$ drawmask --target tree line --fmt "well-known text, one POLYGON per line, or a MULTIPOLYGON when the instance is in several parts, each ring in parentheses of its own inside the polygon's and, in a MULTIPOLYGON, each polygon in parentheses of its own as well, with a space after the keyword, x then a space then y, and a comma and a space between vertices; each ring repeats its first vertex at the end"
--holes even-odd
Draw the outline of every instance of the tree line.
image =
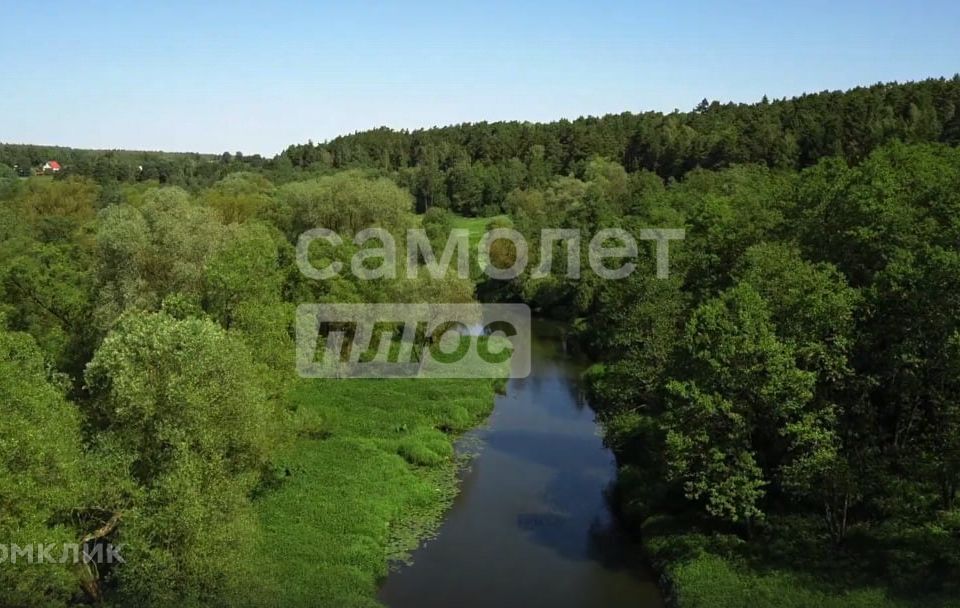
POLYGON ((582 176, 591 158, 598 156, 621 163, 628 172, 647 170, 666 180, 679 179, 694 168, 718 169, 738 164, 758 163, 773 168, 802 169, 827 156, 839 156, 856 163, 877 147, 890 141, 960 143, 960 76, 903 83, 883 83, 841 91, 828 91, 748 104, 704 100, 690 111, 625 113, 544 123, 517 122, 471 123, 417 130, 396 130, 384 127, 333 138, 323 143, 293 144, 273 158, 226 152, 219 155, 185 154, 117 150, 103 151, 31 145, 0 144, 0 164, 15 168, 23 177, 50 159, 64 166, 58 177, 87 176, 105 187, 116 183, 153 182, 193 189, 208 187, 231 172, 250 171, 261 173, 277 184, 346 169, 368 169, 388 177, 414 194, 418 212, 437 206, 467 215, 494 215, 502 209, 508 194, 518 188, 543 187, 556 175, 582 176))
POLYGON ((621 163, 628 172, 647 170, 665 179, 678 179, 694 168, 717 169, 751 162, 777 168, 800 170, 827 156, 840 156, 854 163, 863 159, 876 147, 890 141, 960 143, 960 76, 906 83, 887 83, 841 91, 828 91, 791 98, 747 104, 703 101, 691 111, 625 113, 545 123, 510 122, 474 123, 410 131, 381 128, 338 137, 327 142, 292 145, 281 154, 297 168, 374 168, 391 175, 415 195, 420 212, 437 205, 466 215, 492 215, 516 187, 543 187, 555 174, 581 177, 591 158, 599 156, 621 163))

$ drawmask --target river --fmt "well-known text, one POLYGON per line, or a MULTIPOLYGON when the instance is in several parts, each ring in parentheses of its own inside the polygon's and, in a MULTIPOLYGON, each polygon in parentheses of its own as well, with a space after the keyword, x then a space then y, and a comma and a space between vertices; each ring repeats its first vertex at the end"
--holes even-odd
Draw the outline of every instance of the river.
POLYGON ((600 439, 591 408, 580 396, 577 381, 585 365, 566 355, 556 327, 545 323, 534 323, 531 376, 510 381, 486 424, 461 439, 460 449, 480 449, 463 475, 460 493, 435 537, 413 553, 412 563, 389 574, 380 591, 379 600, 393 608, 471 607, 642 608, 663 606, 653 575, 644 563, 640 546, 625 533, 612 513, 605 494, 615 478, 615 461, 600 439))

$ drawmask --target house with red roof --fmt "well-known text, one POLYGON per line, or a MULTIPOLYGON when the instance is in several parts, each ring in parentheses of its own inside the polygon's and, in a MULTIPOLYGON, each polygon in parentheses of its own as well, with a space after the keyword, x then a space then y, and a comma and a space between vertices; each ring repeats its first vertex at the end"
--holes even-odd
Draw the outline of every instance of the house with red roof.
POLYGON ((45 173, 49 171, 50 172, 57 172, 61 170, 61 166, 58 162, 54 160, 47 161, 42 167, 41 171, 45 173))

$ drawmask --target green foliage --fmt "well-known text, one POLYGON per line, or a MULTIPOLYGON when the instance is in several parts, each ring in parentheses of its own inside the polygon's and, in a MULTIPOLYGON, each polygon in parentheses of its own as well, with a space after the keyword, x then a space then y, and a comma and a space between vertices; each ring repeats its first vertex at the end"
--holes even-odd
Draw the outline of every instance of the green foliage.
POLYGON ((434 531, 456 492, 457 468, 452 449, 453 433, 476 424, 492 408, 493 386, 486 380, 358 380, 354 381, 301 381, 291 397, 298 420, 309 420, 314 431, 301 437, 277 459, 284 474, 279 488, 260 497, 255 504, 263 526, 257 587, 249 590, 250 603, 265 606, 310 604, 338 606, 373 606, 378 582, 387 572, 388 559, 405 559, 424 535, 434 531))
POLYGON ((720 169, 740 164, 761 164, 772 168, 795 170, 814 165, 824 157, 837 155, 849 162, 859 162, 877 148, 894 141, 957 143, 960 139, 960 118, 955 110, 960 104, 960 77, 899 84, 886 83, 844 91, 831 91, 751 104, 704 102, 692 111, 663 114, 659 112, 623 113, 538 124, 520 122, 474 123, 406 132, 382 128, 341 136, 320 144, 309 142, 288 147, 280 157, 301 170, 369 168, 392 175, 415 195, 419 212, 438 206, 469 215, 492 215, 509 207, 508 197, 516 188, 541 188, 556 175, 571 175, 593 181, 598 171, 589 167, 597 156, 618 161, 629 172, 649 171, 665 179, 679 179, 695 168, 720 169))
MULTIPOLYGON (((380 129, 288 148, 274 160, 228 153, 216 156, 0 145, 0 388, 7 410, 0 439, 0 526, 6 542, 73 542, 117 517, 105 540, 125 543, 127 563, 82 574, 89 601, 102 592, 113 605, 370 604, 389 557, 402 556, 436 521, 454 493, 456 464, 451 436, 474 425, 490 406, 491 384, 478 381, 294 382, 291 311, 298 302, 473 301, 474 281, 448 278, 307 281, 294 265, 294 239, 309 228, 331 227, 347 239, 338 249, 315 244, 313 260, 351 262, 356 230, 380 225, 398 236, 421 224, 438 251, 452 227, 469 229, 472 250, 489 226, 513 226, 529 239, 529 271, 509 283, 485 282, 475 289, 482 298, 527 301, 536 311, 573 321, 579 344, 599 361, 585 379, 621 471, 617 495, 627 517, 644 525, 646 547, 670 580, 680 605, 950 605, 960 578, 956 495, 960 486, 960 221, 960 81, 958 77, 744 104, 701 103, 693 112, 624 114, 547 124, 481 123, 407 132, 380 129), (579 279, 566 279, 566 249, 556 243, 551 276, 536 277, 542 228, 573 228, 588 236, 608 228, 685 227, 686 241, 671 243, 670 279, 655 278, 653 249, 642 247, 635 274, 622 281, 600 281, 587 269, 579 279), (28 176, 51 158, 65 167, 58 175, 28 176)), ((78 600, 78 574, 58 565, 5 566, 0 573, 0 604, 55 606, 78 600)), ((502 244, 492 253, 499 266, 508 266, 516 252, 502 244)))
POLYGON ((36 239, 47 242, 62 242, 72 240, 78 236, 77 231, 93 218, 100 189, 91 181, 80 178, 70 178, 62 181, 35 179, 28 180, 19 196, 15 200, 16 205, 36 239))
POLYGON ((209 256, 204 269, 204 307, 225 327, 231 328, 241 305, 266 304, 279 301, 283 278, 281 272, 278 242, 274 235, 262 224, 249 223, 227 227, 222 236, 222 244, 209 256))
POLYGON ((434 207, 426 211, 422 217, 422 225, 433 248, 434 252, 442 252, 452 229, 454 228, 455 217, 452 213, 445 209, 434 207))
POLYGON ((142 207, 116 206, 106 209, 99 224, 96 237, 99 257, 98 318, 102 328, 106 328, 127 309, 156 310, 164 298, 175 293, 197 297, 202 295, 206 264, 224 240, 225 228, 216 221, 212 211, 193 202, 185 191, 177 188, 161 188, 148 192, 142 207))
POLYGON ((213 602, 227 604, 243 586, 242 562, 249 557, 257 532, 249 499, 279 440, 282 417, 263 386, 264 370, 255 364, 247 347, 210 321, 198 319, 177 320, 162 313, 124 315, 97 351, 86 372, 87 385, 93 396, 91 416, 102 427, 101 440, 111 452, 130 462, 128 469, 116 471, 118 485, 129 488, 117 510, 126 513, 119 538, 128 545, 127 566, 118 570, 119 594, 142 605, 208 605, 213 602))
POLYGON ((374 226, 384 226, 392 229, 402 229, 411 224, 409 217, 413 209, 413 201, 409 194, 386 179, 369 179, 357 172, 345 172, 311 181, 289 183, 278 190, 279 199, 290 211, 292 219, 292 234, 294 238, 304 231, 315 228, 325 228, 338 232, 346 239, 352 239, 356 232, 374 226))
POLYGON ((14 169, 0 162, 0 200, 7 200, 11 199, 18 194, 21 186, 19 177, 14 169))
POLYGON ((620 495, 625 513, 636 522, 662 512, 679 513, 674 531, 648 541, 673 580, 680 605, 809 605, 905 605, 899 596, 925 596, 934 604, 955 595, 956 541, 941 523, 942 513, 955 509, 958 481, 958 323, 960 261, 957 251, 957 183, 960 159, 954 147, 892 143, 850 163, 828 157, 796 176, 754 167, 688 172, 683 181, 628 194, 626 225, 634 218, 688 227, 685 242, 671 252, 671 279, 661 282, 644 273, 598 292, 581 333, 588 348, 603 361, 587 376, 609 442, 621 457, 620 495), (731 553, 710 541, 691 551, 684 532, 695 526, 710 534, 735 532, 741 548, 731 553))
POLYGON ((749 248, 742 256, 739 280, 756 288, 763 297, 771 313, 771 320, 776 326, 778 335, 792 344, 797 350, 798 361, 804 369, 818 372, 824 381, 837 381, 849 372, 847 359, 852 348, 855 312, 862 303, 859 293, 847 286, 845 277, 832 265, 823 263, 816 264, 805 261, 798 249, 778 243, 766 243, 749 248))
POLYGON ((247 172, 238 172, 230 174, 215 184, 201 195, 204 204, 217 212, 221 221, 226 224, 243 222, 267 213, 271 204, 274 187, 264 176, 253 173, 247 172))
POLYGON ((89 326, 94 275, 89 266, 91 258, 85 250, 71 243, 42 243, 21 235, 12 234, 6 239, 0 238, 4 252, 0 256, 0 296, 6 304, 8 325, 12 328, 29 333, 39 344, 49 359, 57 364, 58 368, 73 375, 78 375, 89 356, 93 339, 89 326))
POLYGON ((81 447, 80 428, 81 420, 77 409, 65 400, 59 380, 51 375, 41 352, 28 335, 0 330, 0 401, 3 405, 3 414, 0 418, 0 481, 0 531, 5 549, 3 566, 0 570, 0 603, 7 606, 64 606, 78 588, 77 579, 67 563, 31 563, 25 558, 11 559, 7 552, 12 544, 25 547, 39 543, 55 545, 55 559, 60 557, 63 543, 77 543, 81 537, 75 523, 76 511, 83 507, 86 465, 81 447))
POLYGON ((677 591, 676 604, 689 608, 704 607, 730 608, 737 607, 796 607, 821 606, 827 608, 892 608, 911 604, 889 598, 881 588, 862 589, 838 594, 829 587, 823 588, 805 581, 790 572, 778 571, 758 575, 728 562, 717 556, 705 555, 693 561, 679 565, 671 571, 677 591))
MULTIPOLYGON (((682 607, 719 606, 734 608, 820 605, 841 608, 871 607, 906 608, 927 606, 950 607, 960 606, 955 594, 926 594, 919 597, 914 593, 896 593, 884 581, 870 580, 849 556, 826 553, 811 554, 803 539, 810 531, 784 521, 777 521, 781 528, 774 538, 766 536, 762 539, 770 551, 753 551, 753 544, 725 534, 693 531, 688 523, 665 516, 649 518, 643 525, 645 544, 654 562, 662 569, 667 582, 668 601, 682 607), (773 554, 782 550, 792 561, 775 561, 773 554), (812 572, 806 569, 807 564, 814 567, 812 572)), ((884 558, 890 562, 891 574, 931 566, 924 558, 927 551, 897 554, 891 550, 884 558), (920 564, 910 564, 910 558, 920 560, 920 564)))

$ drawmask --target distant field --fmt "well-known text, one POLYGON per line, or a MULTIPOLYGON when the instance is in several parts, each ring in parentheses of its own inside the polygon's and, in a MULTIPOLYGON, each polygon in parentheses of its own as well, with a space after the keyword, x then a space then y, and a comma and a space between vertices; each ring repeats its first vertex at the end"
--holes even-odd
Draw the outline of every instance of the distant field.
POLYGON ((478 244, 484 233, 488 224, 493 221, 498 220, 509 220, 508 215, 499 215, 490 217, 468 217, 456 216, 454 223, 454 228, 462 229, 466 229, 470 231, 470 245, 472 249, 478 244))

